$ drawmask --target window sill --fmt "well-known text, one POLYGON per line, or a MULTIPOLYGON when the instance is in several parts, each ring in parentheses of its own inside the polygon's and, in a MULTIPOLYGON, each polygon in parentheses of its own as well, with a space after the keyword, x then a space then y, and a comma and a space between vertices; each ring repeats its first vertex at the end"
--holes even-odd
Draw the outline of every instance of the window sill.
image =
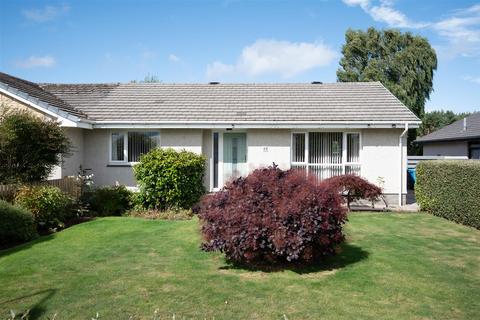
POLYGON ((109 163, 105 166, 108 167, 134 167, 132 166, 136 163, 129 163, 125 162, 127 163, 109 163))

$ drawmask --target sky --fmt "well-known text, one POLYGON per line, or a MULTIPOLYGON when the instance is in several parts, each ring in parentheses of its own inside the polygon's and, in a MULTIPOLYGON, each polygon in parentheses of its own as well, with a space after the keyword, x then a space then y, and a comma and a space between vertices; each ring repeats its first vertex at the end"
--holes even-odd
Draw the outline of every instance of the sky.
POLYGON ((73 83, 126 82, 133 80, 143 80, 146 75, 153 75, 163 82, 188 82, 203 83, 211 81, 230 82, 335 82, 345 33, 348 28, 365 30, 372 26, 379 29, 394 28, 426 37, 437 52, 438 68, 434 76, 434 91, 426 105, 426 111, 445 109, 460 112, 480 111, 480 1, 458 0, 250 0, 179 0, 161 1, 139 0, 27 1, 1 0, 0 5, 0 71, 36 82, 73 83))

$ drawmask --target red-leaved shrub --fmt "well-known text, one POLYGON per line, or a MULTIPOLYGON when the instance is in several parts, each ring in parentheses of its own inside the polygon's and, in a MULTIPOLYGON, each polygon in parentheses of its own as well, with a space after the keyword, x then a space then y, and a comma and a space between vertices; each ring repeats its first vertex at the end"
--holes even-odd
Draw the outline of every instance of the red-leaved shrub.
POLYGON ((335 190, 339 193, 345 195, 347 203, 348 208, 350 209, 350 204, 353 200, 366 199, 372 201, 372 202, 378 200, 382 193, 382 189, 379 187, 356 175, 350 174, 345 175, 337 176, 325 180, 321 183, 325 188, 335 190))
POLYGON ((346 219, 346 211, 341 204, 342 200, 338 192, 317 184, 296 171, 283 171, 275 166, 256 170, 245 178, 239 178, 229 183, 220 191, 204 197, 196 209, 202 224, 203 242, 202 249, 206 251, 223 251, 229 260, 242 263, 257 263, 310 262, 335 253, 335 248, 343 241, 342 226, 346 219))

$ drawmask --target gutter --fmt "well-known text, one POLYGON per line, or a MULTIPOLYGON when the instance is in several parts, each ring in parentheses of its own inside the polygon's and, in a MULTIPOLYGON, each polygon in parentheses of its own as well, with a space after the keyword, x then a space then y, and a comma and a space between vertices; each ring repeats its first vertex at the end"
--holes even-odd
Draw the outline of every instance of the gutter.
POLYGON ((405 123, 405 127, 404 131, 400 134, 399 139, 400 159, 400 174, 399 187, 398 198, 399 208, 403 205, 402 201, 403 181, 403 176, 404 172, 403 167, 403 138, 408 131, 409 127, 409 122, 405 123))
MULTIPOLYGON (((319 121, 315 122, 305 121, 264 121, 260 122, 248 121, 235 121, 231 122, 213 121, 206 122, 204 121, 169 122, 147 121, 92 121, 93 128, 104 129, 144 128, 168 129, 179 128, 202 129, 256 129, 268 128, 279 129, 300 129, 329 128, 336 129, 363 128, 367 129, 372 128, 405 128, 405 122, 377 121, 358 121, 354 122, 342 121, 319 121)), ((410 122, 410 128, 417 128, 421 122, 410 122)))

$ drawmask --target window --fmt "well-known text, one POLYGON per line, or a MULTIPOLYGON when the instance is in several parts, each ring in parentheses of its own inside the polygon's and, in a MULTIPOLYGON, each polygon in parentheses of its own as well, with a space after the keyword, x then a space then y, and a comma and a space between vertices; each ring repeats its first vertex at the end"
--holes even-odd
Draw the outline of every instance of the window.
POLYGON ((292 138, 292 167, 299 169, 321 180, 334 176, 346 173, 353 174, 360 174, 360 137, 359 133, 325 132, 309 132, 307 133, 293 133, 292 138))
POLYGON ((111 140, 111 160, 114 161, 124 161, 125 157, 124 150, 125 141, 124 140, 124 134, 122 133, 112 133, 111 140))
POLYGON ((159 145, 159 132, 136 131, 132 132, 116 132, 111 134, 111 162, 138 162, 141 155, 147 153, 151 150, 159 145))
POLYGON ((295 133, 293 134, 292 157, 292 162, 304 163, 305 161, 305 134, 303 133, 295 133))
POLYGON ((345 170, 345 174, 360 174, 360 161, 359 157, 360 151, 360 137, 359 133, 347 133, 346 136, 347 144, 345 170))
POLYGON ((480 159, 480 141, 476 142, 473 142, 469 143, 469 159, 480 159))

